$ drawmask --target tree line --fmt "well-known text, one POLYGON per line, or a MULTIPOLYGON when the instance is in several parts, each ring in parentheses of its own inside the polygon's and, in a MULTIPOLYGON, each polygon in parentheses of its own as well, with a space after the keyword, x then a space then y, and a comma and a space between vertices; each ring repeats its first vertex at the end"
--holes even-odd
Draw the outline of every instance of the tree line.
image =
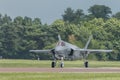
POLYGON ((115 13, 117 14, 112 15, 112 13, 111 8, 108 7, 104 5, 93 5, 88 9, 88 13, 90 14, 85 15, 82 9, 79 9, 75 10, 71 8, 67 8, 62 16, 62 19, 58 19, 56 20, 51 24, 50 25, 46 24, 42 24, 41 19, 39 18, 35 18, 33 19, 29 17, 25 16, 25 17, 18 16, 12 20, 11 17, 5 14, 5 15, 0 14, 0 56, 4 57, 2 58, 21 59, 35 59, 39 57, 41 59, 51 59, 51 55, 49 54, 45 54, 29 53, 29 50, 34 49, 50 49, 54 47, 58 39, 57 36, 59 34, 61 35, 62 39, 78 46, 82 49, 85 45, 90 35, 93 35, 93 38, 91 42, 90 43, 89 48, 93 49, 111 49, 115 50, 111 53, 104 54, 106 53, 98 54, 94 53, 94 54, 89 55, 89 59, 102 60, 120 60, 120 35, 120 12, 115 13))

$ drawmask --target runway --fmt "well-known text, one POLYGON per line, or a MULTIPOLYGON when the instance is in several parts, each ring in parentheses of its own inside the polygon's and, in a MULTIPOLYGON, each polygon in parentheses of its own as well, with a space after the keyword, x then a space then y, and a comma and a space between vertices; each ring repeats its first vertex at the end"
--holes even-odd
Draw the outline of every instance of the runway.
POLYGON ((5 72, 58 72, 63 73, 61 72, 75 73, 120 73, 120 68, 0 68, 0 73, 5 72))

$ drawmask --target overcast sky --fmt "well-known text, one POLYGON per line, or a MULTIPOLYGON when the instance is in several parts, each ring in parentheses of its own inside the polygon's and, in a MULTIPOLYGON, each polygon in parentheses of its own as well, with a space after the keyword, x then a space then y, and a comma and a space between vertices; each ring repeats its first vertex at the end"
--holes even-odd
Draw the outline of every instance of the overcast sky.
POLYGON ((7 15, 13 17, 11 18, 15 18, 17 16, 23 16, 21 17, 27 16, 33 18, 37 17, 41 19, 42 23, 46 23, 50 24, 57 19, 63 18, 62 17, 61 15, 65 12, 64 11, 65 9, 69 7, 71 7, 73 9, 83 9, 85 14, 86 13, 87 13, 88 8, 91 8, 89 7, 95 5, 93 4, 105 5, 111 8, 113 13, 113 14, 120 11, 120 0, 0 0, 0 12, 2 15, 7 14, 7 15))

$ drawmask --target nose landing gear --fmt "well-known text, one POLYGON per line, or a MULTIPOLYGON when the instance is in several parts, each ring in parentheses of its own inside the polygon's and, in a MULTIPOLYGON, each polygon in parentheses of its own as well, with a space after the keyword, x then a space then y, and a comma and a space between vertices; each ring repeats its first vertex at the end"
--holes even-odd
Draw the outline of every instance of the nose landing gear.
POLYGON ((64 63, 63 60, 64 60, 62 56, 61 58, 60 67, 63 68, 64 67, 64 63))
MULTIPOLYGON (((62 56, 60 59, 61 60, 60 63, 59 67, 62 68, 64 67, 64 61, 63 63, 64 60, 62 56)), ((51 67, 54 68, 56 67, 56 60, 54 60, 53 62, 52 60, 51 67)))

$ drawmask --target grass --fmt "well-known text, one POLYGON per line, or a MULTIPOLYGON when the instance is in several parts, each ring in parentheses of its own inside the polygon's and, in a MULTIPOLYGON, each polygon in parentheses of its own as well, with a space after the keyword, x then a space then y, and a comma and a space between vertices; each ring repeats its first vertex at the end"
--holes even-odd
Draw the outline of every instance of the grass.
MULTIPOLYGON (((4 59, 0 60, 0 67, 40 67, 38 68, 44 67, 48 68, 51 67, 51 61, 49 60, 46 61, 42 60, 41 61, 35 60, 16 60, 12 59, 14 60, 10 59, 4 59)), ((93 68, 94 67, 120 67, 120 62, 118 61, 89 61, 89 67, 93 68)), ((79 61, 66 61, 64 62, 65 66, 65 68, 72 67, 82 67, 80 68, 84 67, 84 65, 83 61, 77 60, 79 61)), ((60 62, 57 62, 57 68, 59 63, 60 62)))
POLYGON ((45 61, 31 60, 20 60, 14 59, 16 60, 12 59, 2 59, 4 60, 0 60, 0 67, 50 67, 49 64, 50 66, 50 61, 45 61))
MULTIPOLYGON (((120 80, 120 73, 45 73, 35 72, 37 73, 33 72, 4 72, 0 72, 0 80, 120 80)), ((1 60, 0 61, 0 67, 37 67, 41 68, 44 67, 49 68, 51 63, 51 61, 44 61, 40 60, 42 61, 34 60, 15 60, 7 59, 3 59, 1 60)), ((120 67, 120 62, 116 61, 89 61, 89 65, 91 65, 88 67, 120 67)), ((71 67, 84 67, 83 65, 83 61, 65 61, 65 66, 66 68, 71 67)), ((58 61, 57 63, 59 63, 58 61)))
POLYGON ((120 80, 120 73, 0 73, 0 80, 120 80))

